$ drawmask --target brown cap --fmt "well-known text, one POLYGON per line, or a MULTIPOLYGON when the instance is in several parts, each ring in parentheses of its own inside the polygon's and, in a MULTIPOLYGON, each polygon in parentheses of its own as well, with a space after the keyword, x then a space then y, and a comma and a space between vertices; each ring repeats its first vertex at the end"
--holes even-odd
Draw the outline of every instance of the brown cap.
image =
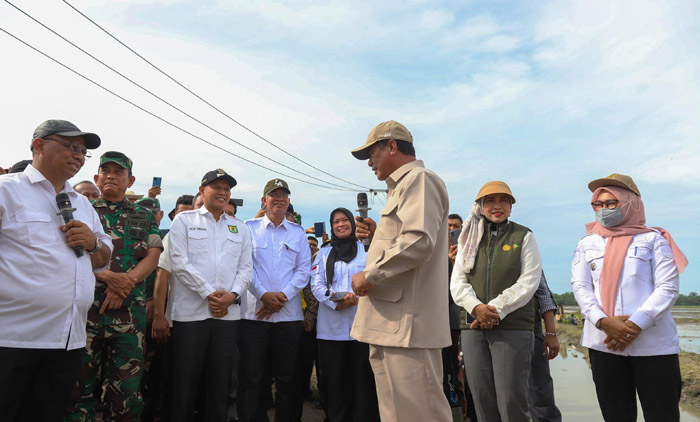
POLYGON ((369 159, 368 150, 375 143, 383 140, 394 139, 408 142, 412 144, 413 140, 411 133, 404 125, 392 120, 381 123, 374 128, 369 134, 365 145, 355 149, 352 152, 353 156, 360 160, 365 160, 369 159))
POLYGON ((623 188, 632 192, 641 197, 639 190, 633 180, 630 176, 621 174, 614 173, 604 178, 602 178, 591 181, 588 185, 588 188, 593 192, 597 189, 601 187, 608 186, 615 186, 623 188))
POLYGON ((493 194, 506 194, 510 196, 514 205, 516 201, 509 187, 505 182, 499 181, 491 181, 482 186, 475 200, 475 202, 488 195, 493 194))

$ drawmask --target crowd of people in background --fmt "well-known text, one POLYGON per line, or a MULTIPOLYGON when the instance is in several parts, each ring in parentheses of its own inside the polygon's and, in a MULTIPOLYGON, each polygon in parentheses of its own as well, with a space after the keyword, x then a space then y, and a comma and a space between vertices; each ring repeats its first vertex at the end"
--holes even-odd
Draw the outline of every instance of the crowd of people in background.
MULTIPOLYGON (((238 180, 221 168, 203 172, 197 192, 183 193, 167 216, 172 222, 169 230, 160 228, 164 213, 160 205, 161 186, 153 185, 144 196, 129 190, 136 180, 139 165, 119 151, 101 153, 93 179, 68 184, 102 140, 64 120, 48 120, 35 129, 31 143, 33 157, 0 171, 0 201, 0 410, 5 420, 78 421, 268 421, 268 409, 275 407, 275 421, 301 422, 304 400, 317 400, 328 421, 561 421, 548 362, 560 353, 555 324, 556 304, 547 283, 533 232, 509 219, 516 199, 507 183, 492 180, 480 188, 466 218, 451 213, 444 182, 415 158, 412 135, 402 124, 390 120, 374 127, 365 144, 351 152, 389 186, 388 200, 377 222, 338 207, 329 212, 329 232, 317 237, 314 228, 305 229, 291 202, 292 187, 279 177, 261 186, 261 210, 246 222, 237 217, 239 201, 230 197, 238 180), (315 369, 319 394, 314 398, 309 384, 315 369), (56 195, 66 194, 70 219, 56 195)), ((583 344, 590 348, 593 377, 605 420, 636 420, 636 391, 648 420, 678 420, 680 384, 678 336, 669 310, 678 294, 678 274, 688 262, 664 229, 646 228, 640 193, 630 177, 616 174, 591 182, 596 220, 577 247, 572 266, 574 292, 585 318, 583 344)))

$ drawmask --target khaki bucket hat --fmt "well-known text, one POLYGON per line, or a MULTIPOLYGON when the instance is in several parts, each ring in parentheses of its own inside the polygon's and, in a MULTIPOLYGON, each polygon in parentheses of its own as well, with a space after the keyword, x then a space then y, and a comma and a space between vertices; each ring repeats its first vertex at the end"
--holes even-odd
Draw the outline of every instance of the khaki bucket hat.
POLYGON ((409 130, 402 124, 392 120, 378 124, 369 134, 366 143, 362 146, 353 150, 352 153, 354 157, 360 160, 365 160, 369 159, 368 149, 374 144, 383 140, 394 139, 408 142, 412 144, 413 140, 412 136, 409 130))
POLYGON ((614 173, 604 178, 596 179, 592 181, 588 184, 588 188, 593 192, 597 189, 601 187, 608 186, 615 186, 623 188, 632 192, 641 197, 641 195, 638 188, 630 176, 621 174, 614 173))
POLYGON ((499 181, 492 181, 483 185, 476 197, 475 202, 488 195, 493 194, 506 194, 510 196, 514 205, 516 201, 509 187, 505 182, 499 181))

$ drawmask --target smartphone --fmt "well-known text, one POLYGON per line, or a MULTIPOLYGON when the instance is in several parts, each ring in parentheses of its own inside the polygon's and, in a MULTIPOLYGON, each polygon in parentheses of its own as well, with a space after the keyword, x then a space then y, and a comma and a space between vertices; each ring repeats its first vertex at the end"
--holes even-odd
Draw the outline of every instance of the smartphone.
POLYGON ((450 231, 449 235, 450 241, 450 245, 456 245, 458 242, 459 237, 461 233, 462 229, 460 228, 461 229, 457 229, 450 231))
POLYGON ((243 206, 243 199, 233 198, 231 198, 236 206, 236 207, 240 207, 243 206))
POLYGON ((338 302, 342 301, 342 300, 348 292, 334 292, 332 296, 331 295, 330 300, 334 302, 338 302))
POLYGON ((152 186, 160 188, 161 186, 162 178, 160 177, 153 177, 153 181, 152 186))
POLYGON ((325 222, 318 222, 314 223, 314 233, 315 237, 322 237, 322 236, 324 232, 325 234, 326 230, 325 222))

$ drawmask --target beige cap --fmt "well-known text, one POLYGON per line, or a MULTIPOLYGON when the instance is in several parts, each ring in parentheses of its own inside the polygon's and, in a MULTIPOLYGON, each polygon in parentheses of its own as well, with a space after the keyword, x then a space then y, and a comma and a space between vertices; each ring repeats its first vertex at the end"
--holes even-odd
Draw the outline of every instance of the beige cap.
POLYGON ((499 181, 491 181, 482 186, 475 200, 475 202, 488 195, 493 194, 506 194, 510 196, 514 205, 516 201, 509 187, 505 182, 499 181))
POLYGON ((593 192, 597 189, 601 187, 608 186, 615 186, 620 187, 635 193, 640 197, 641 197, 639 190, 633 180, 630 176, 621 174, 614 173, 604 178, 602 178, 591 181, 588 185, 588 188, 593 192))
POLYGON ((144 195, 139 195, 134 192, 130 190, 129 190, 125 192, 125 194, 126 198, 133 201, 136 200, 140 199, 144 197, 144 195))
POLYGON ((369 159, 368 150, 375 143, 383 140, 394 139, 408 142, 412 144, 413 140, 411 133, 404 125, 392 120, 378 124, 369 134, 365 145, 355 149, 352 152, 353 156, 360 160, 365 160, 369 159))

